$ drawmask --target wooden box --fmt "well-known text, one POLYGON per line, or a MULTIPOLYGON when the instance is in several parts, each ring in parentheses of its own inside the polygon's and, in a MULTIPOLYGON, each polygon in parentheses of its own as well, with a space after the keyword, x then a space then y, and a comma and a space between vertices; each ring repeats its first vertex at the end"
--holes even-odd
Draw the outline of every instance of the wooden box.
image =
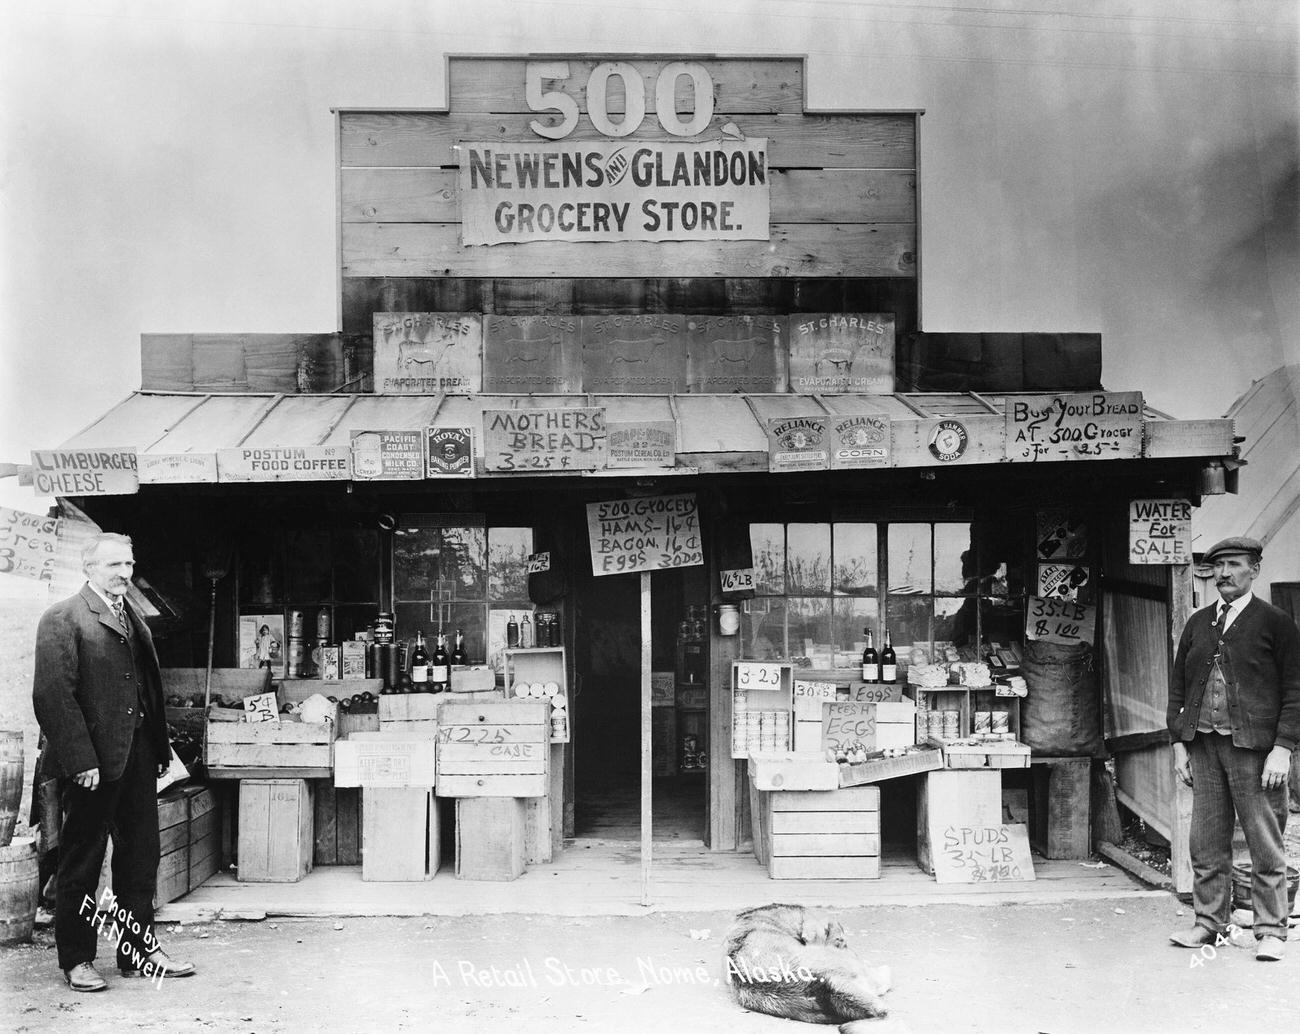
POLYGON ((242 882, 295 882, 302 879, 312 868, 314 837, 314 809, 311 784, 304 779, 246 778, 240 782, 237 860, 237 879, 242 882))
POLYGON ((751 754, 749 761, 749 777, 759 791, 831 790, 839 786, 837 766, 828 760, 822 752, 799 752, 791 751, 774 754, 751 754))
POLYGON ((549 795, 550 703, 545 701, 489 701, 462 703, 448 700, 441 709, 438 737, 437 766, 438 795, 449 797, 540 797, 549 795))
POLYGON ((732 738, 730 756, 734 759, 747 758, 752 752, 772 752, 789 750, 793 742, 793 665, 780 662, 736 661, 731 664, 730 691, 732 695, 732 738))
POLYGON ((950 826, 997 826, 1002 824, 1001 770, 946 770, 926 772, 921 778, 918 788, 917 821, 917 856, 919 865, 927 874, 933 874, 933 845, 942 843, 944 830, 950 826))
POLYGON ((532 700, 540 698, 521 696, 521 686, 531 686, 555 683, 558 688, 559 707, 552 703, 549 718, 555 718, 557 710, 565 712, 562 721, 552 722, 549 737, 550 742, 563 743, 570 740, 570 724, 567 713, 569 695, 567 690, 565 649, 561 647, 542 647, 544 648, 514 649, 505 651, 504 672, 505 695, 512 700, 532 700))
POLYGON ((868 760, 864 762, 838 765, 839 786, 846 787, 875 783, 885 780, 944 768, 943 751, 939 748, 929 744, 911 746, 904 754, 894 757, 885 757, 868 760))
POLYGON ((1032 757, 1031 831, 1034 844, 1048 859, 1087 859, 1091 854, 1090 815, 1091 757, 1032 757))
MULTIPOLYGON (((160 854, 155 904, 160 905, 176 900, 197 887, 219 869, 221 818, 219 800, 215 791, 209 787, 187 785, 173 788, 158 797, 160 854)), ((96 895, 97 902, 112 886, 112 844, 110 839, 106 851, 96 895)))
POLYGON ((337 718, 335 736, 336 743, 341 740, 358 733, 380 732, 381 727, 378 712, 367 712, 357 713, 339 711, 337 718))
MULTIPOLYGON (((272 671, 268 668, 214 668, 211 677, 211 696, 220 696, 237 707, 242 707, 242 698, 270 691, 272 671)), ((164 698, 179 696, 184 702, 181 706, 188 708, 202 708, 208 698, 208 674, 206 668, 164 668, 160 671, 164 698)))
POLYGON ((163 903, 175 900, 189 891, 189 797, 178 787, 158 797, 158 813, 160 848, 156 896, 156 902, 163 903))
POLYGON ((371 733, 358 733, 346 740, 336 741, 335 749, 334 786, 339 787, 415 788, 430 789, 435 787, 437 740, 406 736, 385 730, 371 733))
POLYGON ((361 789, 357 788, 336 788, 331 780, 321 779, 313 783, 314 811, 314 835, 313 865, 361 865, 362 819, 361 789))
POLYGON ((367 881, 393 881, 414 882, 432 879, 440 865, 440 831, 437 801, 431 789, 415 787, 367 787, 362 789, 362 880, 367 881))
POLYGON ((491 881, 510 881, 522 874, 525 867, 525 803, 522 799, 509 797, 473 797, 456 800, 456 876, 460 879, 491 881))
POLYGON ((219 796, 214 788, 190 786, 184 788, 189 810, 188 861, 188 889, 192 891, 217 872, 220 866, 220 843, 222 820, 219 796))
POLYGON ((1024 768, 1030 765, 1030 747, 1013 741, 994 741, 971 743, 942 741, 942 748, 945 767, 952 769, 979 769, 1024 768))
POLYGON ((293 721, 267 722, 214 722, 208 723, 206 757, 209 775, 214 778, 326 778, 332 773, 333 723, 308 723, 293 721))
POLYGON ((773 792, 761 794, 766 812, 763 830, 766 841, 766 863, 772 879, 876 879, 880 877, 880 792, 878 786, 820 791, 773 792))

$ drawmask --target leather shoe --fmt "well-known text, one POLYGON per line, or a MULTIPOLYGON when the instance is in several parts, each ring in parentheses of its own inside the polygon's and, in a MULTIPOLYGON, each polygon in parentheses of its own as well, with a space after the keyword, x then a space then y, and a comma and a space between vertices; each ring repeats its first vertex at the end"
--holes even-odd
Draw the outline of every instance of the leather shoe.
POLYGON ((1216 940, 1218 935, 1207 927, 1197 925, 1189 930, 1176 932, 1170 935, 1170 941, 1177 946, 1188 948, 1198 948, 1207 944, 1211 944, 1216 940))
POLYGON ((120 971, 124 977, 155 976, 160 972, 165 977, 187 977, 196 974, 196 968, 192 962, 172 960, 160 947, 144 957, 143 963, 151 966, 151 972, 146 974, 143 969, 127 965, 119 965, 120 971))
POLYGON ((96 992, 106 990, 108 986, 106 981, 97 971, 92 963, 84 962, 64 971, 67 984, 73 991, 82 992, 96 992))
POLYGON ((1282 959, 1285 953, 1285 941, 1275 936, 1267 935, 1258 939, 1257 944, 1256 959, 1262 961, 1278 961, 1282 959))

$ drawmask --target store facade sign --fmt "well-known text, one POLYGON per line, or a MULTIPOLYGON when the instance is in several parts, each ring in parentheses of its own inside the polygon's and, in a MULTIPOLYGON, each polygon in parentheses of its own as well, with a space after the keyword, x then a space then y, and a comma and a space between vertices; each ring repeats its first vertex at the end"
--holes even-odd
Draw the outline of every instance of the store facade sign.
POLYGON ((572 408, 483 410, 485 469, 491 471, 525 473, 552 471, 596 470, 605 468, 607 453, 607 433, 604 407, 570 407, 572 408))
POLYGON ((931 430, 928 438, 927 447, 934 459, 942 463, 954 462, 965 454, 970 440, 969 432, 963 423, 954 419, 942 419, 931 430))
POLYGON ((218 474, 221 482, 269 482, 351 480, 351 448, 347 445, 284 447, 276 446, 224 449, 217 451, 218 474))
POLYGON ((769 419, 766 425, 769 448, 769 472, 780 472, 816 470, 827 470, 830 466, 830 441, 828 433, 828 419, 823 416, 801 416, 769 419))
POLYGON ((868 415, 832 416, 830 420, 830 456, 832 469, 855 469, 889 467, 890 463, 890 424, 888 415, 868 415))
POLYGON ((686 392, 688 373, 686 327, 687 317, 675 314, 603 314, 580 317, 582 344, 582 385, 584 391, 594 393, 671 394, 686 392))
POLYGON ((387 431, 377 430, 353 430, 349 433, 352 456, 352 472, 354 480, 419 480, 425 477, 425 445, 423 432, 415 430, 387 431))
POLYGON ((723 394, 738 392, 763 393, 786 392, 788 383, 788 319, 783 315, 687 315, 686 320, 686 346, 689 390, 693 392, 723 394))
POLYGON ((514 394, 578 392, 582 390, 582 340, 580 334, 580 316, 559 314, 513 315, 485 314, 483 318, 483 379, 485 392, 514 394))
POLYGON ((431 479, 442 477, 474 477, 473 446, 473 429, 468 427, 435 427, 426 427, 426 475, 431 479))
POLYGON ((1093 392, 1076 394, 1009 397, 1006 403, 1006 458, 1013 461, 1134 459, 1140 457, 1142 448, 1143 402, 1141 392, 1093 392))
POLYGON ((1192 563, 1192 505, 1188 500, 1176 499, 1131 500, 1129 507, 1129 562, 1135 564, 1160 564, 1179 565, 1192 563))
POLYGON ((607 468, 619 468, 672 467, 675 463, 676 435, 676 425, 673 420, 660 421, 608 422, 608 447, 607 468))
POLYGON ((704 561, 697 504, 695 494, 635 498, 587 504, 587 521, 593 574, 597 576, 702 565, 704 561))
POLYGON ((1087 566, 1069 563, 1039 563, 1038 568, 1038 583, 1037 596, 1045 598, 1052 597, 1076 600, 1079 590, 1089 582, 1089 570, 1087 566))
POLYGON ((463 245, 489 245, 549 241, 561 242, 766 240, 769 236, 770 206, 766 138, 714 140, 699 143, 647 140, 530 141, 513 143, 500 141, 462 142, 459 181, 463 245))
POLYGON ((138 476, 140 484, 173 484, 216 483, 218 479, 216 453, 188 452, 167 454, 145 453, 138 455, 138 476))
POLYGON ((139 486, 137 456, 135 448, 102 448, 93 450, 62 449, 32 452, 33 488, 38 496, 88 496, 136 494, 139 486))
POLYGON ((477 313, 420 313, 398 312, 373 314, 373 352, 374 392, 382 394, 473 394, 482 391, 482 316, 477 313))
POLYGON ((792 392, 804 394, 888 394, 894 391, 895 359, 895 316, 891 313, 825 313, 820 314, 792 315, 789 319, 789 384, 792 392))
POLYGON ((0 573, 42 581, 53 581, 58 550, 60 519, 14 510, 0 506, 0 573))

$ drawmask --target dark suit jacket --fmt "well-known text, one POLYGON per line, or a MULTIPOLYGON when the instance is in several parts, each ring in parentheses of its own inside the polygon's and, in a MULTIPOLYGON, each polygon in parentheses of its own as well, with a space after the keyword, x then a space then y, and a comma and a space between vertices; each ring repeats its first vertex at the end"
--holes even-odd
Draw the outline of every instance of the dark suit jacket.
POLYGON ((159 664, 148 627, 127 605, 126 609, 142 648, 144 687, 137 688, 135 665, 130 643, 110 609, 87 583, 77 594, 50 607, 40 619, 37 635, 33 697, 36 716, 48 742, 49 774, 72 775, 97 767, 104 781, 122 777, 135 731, 142 692, 149 703, 142 733, 158 764, 171 759, 159 664))
MULTIPOLYGON (((1232 623, 1224 636, 1220 664, 1225 679, 1233 744, 1244 749, 1268 750, 1276 745, 1294 749, 1300 736, 1300 630, 1285 612, 1254 596, 1232 623)), ((1212 631, 1218 600, 1212 605, 1194 613, 1183 629, 1170 678, 1167 718, 1171 741, 1193 739, 1207 682, 1212 669, 1217 641, 1212 631)))

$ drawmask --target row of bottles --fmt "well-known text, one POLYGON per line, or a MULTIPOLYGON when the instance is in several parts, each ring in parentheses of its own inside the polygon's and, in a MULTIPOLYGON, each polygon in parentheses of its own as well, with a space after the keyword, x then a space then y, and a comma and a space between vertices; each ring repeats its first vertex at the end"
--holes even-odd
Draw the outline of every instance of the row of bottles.
MULTIPOLYGON (((464 646, 463 633, 458 628, 453 649, 449 655, 446 648, 446 636, 441 632, 437 633, 435 647, 431 656, 427 649, 423 631, 417 629, 415 645, 410 656, 410 673, 411 691, 418 693, 442 693, 450 690, 452 665, 467 665, 468 660, 464 646)), ((390 688, 386 686, 384 692, 401 692, 401 688, 390 688)))
POLYGON ((874 646, 872 632, 869 627, 864 629, 866 644, 862 657, 862 679, 869 684, 895 684, 897 680, 897 660, 888 628, 884 632, 884 650, 878 654, 874 646))

